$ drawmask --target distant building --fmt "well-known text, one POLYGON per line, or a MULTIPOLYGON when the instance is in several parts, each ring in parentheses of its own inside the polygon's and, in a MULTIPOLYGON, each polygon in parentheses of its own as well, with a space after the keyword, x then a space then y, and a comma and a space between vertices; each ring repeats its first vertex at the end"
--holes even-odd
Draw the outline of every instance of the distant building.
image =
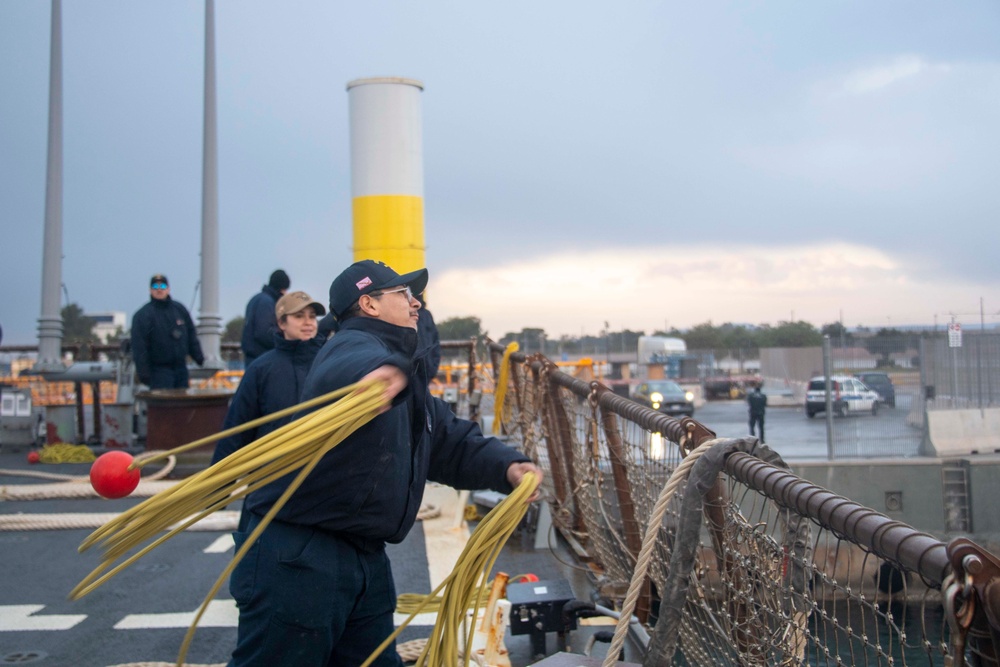
POLYGON ((870 353, 867 349, 860 347, 848 347, 846 348, 836 348, 831 350, 831 363, 833 372, 853 372, 859 370, 868 370, 876 368, 878 357, 870 353))
POLYGON ((92 331, 95 336, 103 343, 113 342, 116 335, 123 334, 127 328, 127 316, 125 312, 117 311, 94 313, 88 313, 84 315, 93 320, 94 324, 92 331))

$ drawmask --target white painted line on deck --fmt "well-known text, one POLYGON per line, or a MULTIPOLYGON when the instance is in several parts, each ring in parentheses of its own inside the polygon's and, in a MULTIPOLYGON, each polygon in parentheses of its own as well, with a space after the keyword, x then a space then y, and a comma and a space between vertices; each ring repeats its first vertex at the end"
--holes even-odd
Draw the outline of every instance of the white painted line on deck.
POLYGON ((204 553, 224 553, 234 548, 234 541, 232 535, 228 534, 219 537, 215 540, 208 547, 203 550, 204 553))
MULTIPOLYGON (((146 629, 188 628, 196 615, 195 610, 190 612, 164 613, 130 614, 114 625, 114 629, 121 630, 146 629)), ((233 599, 217 599, 210 602, 205 613, 199 621, 199 627, 238 627, 238 609, 233 599)), ((436 612, 420 613, 410 622, 409 626, 433 626, 437 617, 436 612)), ((394 624, 398 626, 407 619, 409 615, 396 613, 394 617, 394 624)), ((28 611, 19 615, 22 617, 31 612, 41 609, 41 605, 19 607, 28 611)), ((8 628, 3 629, 67 629, 62 627, 42 628, 8 628)), ((53 616, 51 617, 32 617, 35 618, 71 618, 63 616, 53 616)), ((86 617, 80 616, 76 623, 86 617)), ((0 615, 0 622, 5 619, 0 615)))
POLYGON ((464 520, 456 521, 457 512, 464 512, 464 504, 460 493, 451 487, 430 483, 426 486, 423 500, 440 508, 441 512, 437 518, 423 520, 423 527, 431 590, 434 589, 451 574, 470 537, 468 525, 464 520))
POLYGON ((46 615, 34 616, 35 613, 44 609, 45 605, 0 605, 0 632, 47 630, 68 630, 86 619, 87 615, 46 615))
MULTIPOLYGON (((148 629, 181 628, 189 627, 195 617, 197 610, 188 612, 136 614, 130 614, 114 625, 114 629, 148 629)), ((233 599, 218 599, 210 602, 204 614, 198 622, 199 627, 238 627, 238 610, 233 599)))

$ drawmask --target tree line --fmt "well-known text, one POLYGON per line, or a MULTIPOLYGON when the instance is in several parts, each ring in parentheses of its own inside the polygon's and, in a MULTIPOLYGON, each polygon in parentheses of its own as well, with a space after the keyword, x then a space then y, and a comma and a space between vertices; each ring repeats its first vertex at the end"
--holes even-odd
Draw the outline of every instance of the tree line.
MULTIPOLYGON (((822 346, 824 336, 829 336, 833 348, 860 347, 887 359, 890 354, 918 348, 921 336, 933 336, 933 332, 914 332, 885 327, 875 330, 861 326, 849 331, 841 322, 828 323, 818 328, 807 322, 800 321, 753 325, 726 323, 716 326, 709 321, 686 329, 653 330, 649 335, 674 337, 684 340, 689 351, 714 352, 718 357, 738 351, 755 356, 761 348, 822 346)), ((549 337, 543 328, 527 327, 515 332, 508 332, 495 341, 503 345, 517 341, 520 351, 528 353, 541 352, 554 358, 564 355, 591 355, 598 357, 614 353, 627 353, 636 351, 638 341, 646 332, 627 329, 619 331, 602 330, 599 335, 549 337)), ((441 340, 467 340, 472 337, 481 338, 490 336, 477 316, 447 318, 437 324, 441 340)))
MULTIPOLYGON (((726 323, 716 326, 710 321, 685 329, 654 330, 649 335, 674 337, 684 340, 688 350, 712 352, 719 356, 738 351, 748 355, 756 355, 761 348, 788 347, 812 347, 822 345, 823 337, 828 335, 834 348, 861 347, 886 359, 893 353, 918 348, 920 337, 946 334, 926 331, 914 332, 885 327, 874 330, 860 326, 850 331, 840 322, 827 323, 818 329, 805 321, 753 325, 726 323)), ((597 335, 550 337, 542 328, 526 327, 516 332, 508 332, 495 341, 503 345, 517 341, 520 351, 528 353, 541 352, 555 359, 565 355, 591 355, 598 357, 609 354, 635 352, 639 337, 647 335, 644 331, 625 329, 618 331, 603 330, 597 335)), ((68 344, 87 345, 101 342, 93 333, 94 320, 86 316, 79 305, 72 303, 63 308, 64 342, 68 344)), ((437 323, 440 340, 482 340, 489 336, 478 316, 449 317, 437 323)), ((239 343, 245 318, 238 316, 227 322, 222 333, 222 342, 239 343)))

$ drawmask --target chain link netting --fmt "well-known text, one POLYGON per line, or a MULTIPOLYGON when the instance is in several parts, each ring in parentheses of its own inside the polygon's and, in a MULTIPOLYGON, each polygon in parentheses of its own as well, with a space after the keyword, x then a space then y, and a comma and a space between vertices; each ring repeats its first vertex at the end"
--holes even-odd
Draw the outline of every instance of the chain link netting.
MULTIPOLYGON (((692 468, 692 477, 671 500, 658 528, 646 581, 634 612, 656 639, 679 608, 675 644, 649 664, 904 665, 942 665, 955 660, 950 627, 941 602, 947 566, 942 542, 813 485, 787 471, 779 457, 751 439, 733 441, 715 472, 701 473, 698 503, 685 503, 701 461, 692 468), (684 591, 676 610, 668 607, 676 590, 684 591), (685 529, 695 537, 688 545, 685 529), (694 515, 697 525, 685 528, 694 515)), ((662 489, 688 453, 715 435, 691 418, 678 421, 640 407, 593 382, 561 373, 543 356, 512 355, 500 428, 545 470, 544 490, 555 526, 586 564, 601 597, 618 606, 635 572, 642 539, 662 489)), ((980 655, 993 662, 992 646, 980 655)))

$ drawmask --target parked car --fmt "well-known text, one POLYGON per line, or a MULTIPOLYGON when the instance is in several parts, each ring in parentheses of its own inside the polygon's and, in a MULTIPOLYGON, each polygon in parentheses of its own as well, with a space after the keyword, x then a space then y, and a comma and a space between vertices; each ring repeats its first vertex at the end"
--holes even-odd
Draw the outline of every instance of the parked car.
MULTIPOLYGON (((864 384, 861 380, 850 376, 836 375, 830 377, 831 385, 831 404, 833 412, 836 416, 844 416, 849 413, 858 413, 871 412, 874 416, 878 413, 880 398, 878 393, 864 384)), ((826 379, 822 376, 811 378, 807 389, 805 410, 808 418, 812 418, 818 413, 826 411, 826 379)))
POLYGON ((865 385, 874 390, 879 394, 881 403, 895 408, 895 393, 894 386, 891 379, 887 373, 883 372, 862 372, 855 374, 855 377, 861 380, 865 385))
POLYGON ((636 402, 669 415, 682 415, 693 416, 694 410, 694 393, 686 391, 674 381, 664 380, 653 380, 640 383, 635 388, 632 397, 636 402))

